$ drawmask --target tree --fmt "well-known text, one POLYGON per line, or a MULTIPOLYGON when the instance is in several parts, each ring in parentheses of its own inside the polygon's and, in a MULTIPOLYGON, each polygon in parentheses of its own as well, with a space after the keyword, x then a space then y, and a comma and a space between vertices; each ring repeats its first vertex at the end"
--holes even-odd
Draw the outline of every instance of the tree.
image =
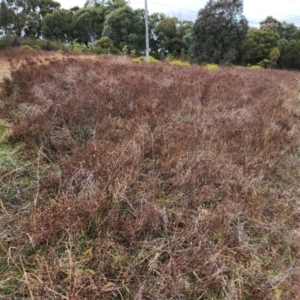
POLYGON ((263 30, 271 30, 279 34, 281 30, 282 26, 281 22, 271 16, 268 16, 264 21, 260 22, 260 29, 263 30))
POLYGON ((102 35, 102 37, 108 37, 112 40, 115 47, 121 51, 126 45, 129 53, 134 50, 138 54, 145 51, 145 31, 144 10, 139 9, 135 10, 126 5, 116 10, 111 12, 106 18, 102 35))
POLYGON ((6 2, 2 0, 0 3, 0 35, 4 35, 9 33, 13 31, 13 25, 14 15, 12 10, 6 2))
POLYGON ((186 34, 188 30, 191 30, 193 23, 189 21, 182 21, 180 22, 177 18, 173 17, 165 17, 159 21, 154 29, 154 35, 157 41, 158 48, 162 56, 169 54, 176 56, 179 56, 182 52, 186 53, 188 49, 183 40, 183 38, 186 34))
POLYGON ((179 20, 178 19, 174 17, 170 18, 171 17, 167 17, 160 21, 159 23, 155 29, 155 33, 157 37, 160 49, 160 52, 165 55, 168 54, 180 54, 181 46, 181 39, 177 37, 177 26, 179 22, 179 20))
POLYGON ((54 12, 55 10, 59 10, 61 6, 59 2, 52 0, 40 0, 40 6, 39 4, 40 11, 40 15, 44 18, 46 15, 47 14, 54 12))
POLYGON ((103 7, 85 7, 76 11, 73 17, 72 24, 73 24, 74 34, 79 42, 87 44, 89 42, 93 44, 100 38, 103 30, 103 26, 105 18, 105 11, 103 7))
POLYGON ((288 40, 288 41, 295 40, 300 40, 300 28, 297 28, 294 24, 290 23, 282 22, 282 26, 281 26, 279 34, 280 34, 282 38, 288 40))
POLYGON ((106 8, 106 10, 110 12, 122 7, 128 4, 126 0, 87 0, 85 3, 84 7, 92 7, 90 6, 97 7, 102 7, 106 8))
POLYGON ((32 11, 28 13, 26 17, 26 21, 24 25, 23 32, 24 30, 24 36, 32 38, 39 38, 41 34, 41 29, 43 20, 42 19, 38 13, 32 11))
POLYGON ((0 33, 5 34, 11 33, 16 35, 20 37, 23 36, 38 38, 40 37, 43 18, 45 14, 52 12, 57 9, 59 9, 60 5, 58 2, 51 0, 1 0, 0 7, 0 33))
POLYGON ((269 60, 269 56, 273 49, 277 47, 280 39, 280 35, 272 30, 268 29, 262 30, 257 30, 250 31, 249 33, 243 49, 243 63, 248 64, 255 65, 261 63, 265 60, 269 60))
POLYGON ((242 14, 243 5, 241 0, 209 0, 205 8, 200 10, 196 21, 193 28, 194 42, 192 49, 192 53, 196 61, 199 61, 213 63, 223 63, 237 61, 241 53, 242 47, 247 35, 248 26, 248 22, 242 14))
POLYGON ((296 69, 300 70, 300 40, 297 41, 293 40, 287 43, 286 43, 282 50, 282 53, 280 58, 279 65, 281 68, 290 69, 296 69))
POLYGON ((151 51, 151 55, 152 55, 157 58, 161 57, 160 56, 159 52, 160 48, 160 45, 159 40, 157 34, 157 28, 160 22, 166 18, 166 15, 162 13, 154 13, 150 15, 148 19, 149 21, 149 43, 151 51))
POLYGON ((186 50, 189 55, 191 54, 192 46, 194 43, 194 36, 193 31, 192 29, 188 29, 186 32, 186 34, 184 35, 182 40, 184 45, 185 45, 186 50))
POLYGON ((269 60, 265 62, 268 62, 268 65, 267 66, 271 68, 275 68, 276 67, 281 54, 279 49, 277 48, 279 47, 276 47, 272 49, 269 55, 269 60))
POLYGON ((27 17, 30 12, 36 13, 37 6, 34 0, 33 1, 29 0, 2 0, 0 8, 4 10, 0 15, 8 14, 4 19, 0 21, 1 30, 5 33, 10 32, 15 34, 20 37, 23 35, 23 32, 26 25, 27 17))
POLYGON ((267 29, 271 30, 277 33, 281 36, 282 39, 285 39, 289 41, 294 40, 299 40, 300 38, 300 29, 297 28, 293 23, 281 22, 271 16, 268 16, 264 21, 260 22, 260 29, 264 30, 267 29))
POLYGON ((72 23, 73 11, 71 10, 67 10, 61 9, 63 10, 57 10, 52 13, 46 15, 44 19, 43 25, 41 29, 42 34, 45 39, 54 40, 59 40, 63 42, 71 42, 74 38, 73 34, 72 23))

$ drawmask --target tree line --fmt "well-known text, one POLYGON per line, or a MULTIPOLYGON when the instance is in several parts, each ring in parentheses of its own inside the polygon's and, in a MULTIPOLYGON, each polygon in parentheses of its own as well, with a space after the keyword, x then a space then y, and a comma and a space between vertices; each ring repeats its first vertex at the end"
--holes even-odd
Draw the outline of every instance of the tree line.
MULTIPOLYGON (((300 29, 293 24, 281 22, 270 16, 260 23, 260 28, 250 28, 246 19, 243 15, 243 2, 238 0, 209 0, 204 8, 200 9, 195 22, 183 20, 160 13, 149 14, 149 23, 150 47, 151 55, 159 59, 169 56, 201 63, 256 65, 271 68, 300 69, 300 29)), ((0 0, 0 49, 10 46, 14 46, 29 40, 37 41, 41 45, 58 42, 62 45, 72 44, 81 45, 81 49, 91 49, 97 53, 122 53, 136 56, 145 54, 145 11, 141 9, 132 9, 125 0, 88 0, 83 7, 74 7, 70 9, 62 9, 60 4, 54 0, 0 0)))

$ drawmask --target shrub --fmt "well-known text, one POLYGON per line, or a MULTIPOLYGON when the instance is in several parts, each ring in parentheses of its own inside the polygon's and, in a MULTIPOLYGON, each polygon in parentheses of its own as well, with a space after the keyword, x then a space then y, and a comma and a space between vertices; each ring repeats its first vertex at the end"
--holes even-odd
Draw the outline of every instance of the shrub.
POLYGON ((35 44, 31 47, 35 50, 40 51, 42 50, 40 46, 36 44, 35 44))
POLYGON ((41 40, 36 40, 35 45, 40 47, 42 49, 40 50, 49 51, 54 51, 63 50, 64 44, 63 44, 60 42, 55 41, 41 40))
POLYGON ((251 66, 251 69, 254 70, 261 70, 262 68, 262 67, 258 65, 255 65, 251 66))
POLYGON ((7 40, 2 38, 1 40, 0 38, 0 50, 8 49, 10 46, 7 40))
MULTIPOLYGON (((146 62, 146 57, 144 56, 140 56, 140 57, 132 59, 131 62, 135 63, 146 62)), ((160 61, 154 58, 154 57, 150 56, 149 59, 149 63, 154 64, 160 63, 158 62, 160 61)))
POLYGON ((0 39, 0 50, 2 50, 10 48, 17 47, 21 45, 21 38, 15 35, 12 35, 8 34, 0 39))
POLYGON ((211 71, 218 70, 219 70, 219 65, 215 64, 206 64, 206 66, 205 66, 207 70, 213 70, 211 71))
POLYGON ((77 52, 83 52, 88 48, 83 44, 78 42, 78 39, 75 39, 72 44, 72 51, 77 52))
POLYGON ((107 51, 100 46, 96 46, 96 48, 95 46, 91 52, 97 54, 107 54, 107 51))
POLYGON ((32 50, 34 49, 30 46, 28 45, 25 45, 21 46, 21 49, 24 50, 32 50))
POLYGON ((174 61, 170 61, 169 64, 174 66, 183 67, 190 66, 190 63, 185 61, 173 60, 174 61))
POLYGON ((106 53, 116 54, 120 54, 119 48, 118 50, 114 45, 112 40, 108 37, 101 37, 96 43, 96 47, 101 47, 105 52, 106 53))

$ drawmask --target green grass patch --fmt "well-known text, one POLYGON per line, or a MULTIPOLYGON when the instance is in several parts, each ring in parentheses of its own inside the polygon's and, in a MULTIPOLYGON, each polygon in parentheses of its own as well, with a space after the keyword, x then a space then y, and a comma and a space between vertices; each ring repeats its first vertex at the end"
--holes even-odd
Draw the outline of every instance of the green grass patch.
POLYGON ((2 120, 0 120, 0 166, 1 188, 0 186, 1 200, 5 203, 9 203, 12 205, 22 205, 30 199, 26 196, 34 187, 36 180, 36 172, 33 168, 33 163, 23 159, 18 145, 13 146, 8 143, 7 139, 11 127, 6 123, 2 120))

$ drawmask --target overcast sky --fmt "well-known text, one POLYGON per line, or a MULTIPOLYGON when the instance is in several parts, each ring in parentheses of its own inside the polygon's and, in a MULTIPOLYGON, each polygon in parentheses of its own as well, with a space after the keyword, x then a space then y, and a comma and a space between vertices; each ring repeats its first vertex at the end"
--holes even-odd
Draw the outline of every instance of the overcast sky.
MULTIPOLYGON (((285 21, 289 23, 293 23, 298 27, 300 27, 300 0, 244 0, 244 13, 250 24, 248 25, 258 27, 260 22, 270 15, 281 21, 285 21)), ((150 13, 157 12, 162 12, 170 16, 175 16, 182 20, 195 20, 197 16, 197 12, 204 7, 208 0, 148 0, 148 9, 150 13)), ((83 7, 86 0, 58 0, 61 4, 63 8, 70 8, 76 6, 83 7)), ((130 0, 129 2, 134 9, 144 7, 144 0, 130 0)))

